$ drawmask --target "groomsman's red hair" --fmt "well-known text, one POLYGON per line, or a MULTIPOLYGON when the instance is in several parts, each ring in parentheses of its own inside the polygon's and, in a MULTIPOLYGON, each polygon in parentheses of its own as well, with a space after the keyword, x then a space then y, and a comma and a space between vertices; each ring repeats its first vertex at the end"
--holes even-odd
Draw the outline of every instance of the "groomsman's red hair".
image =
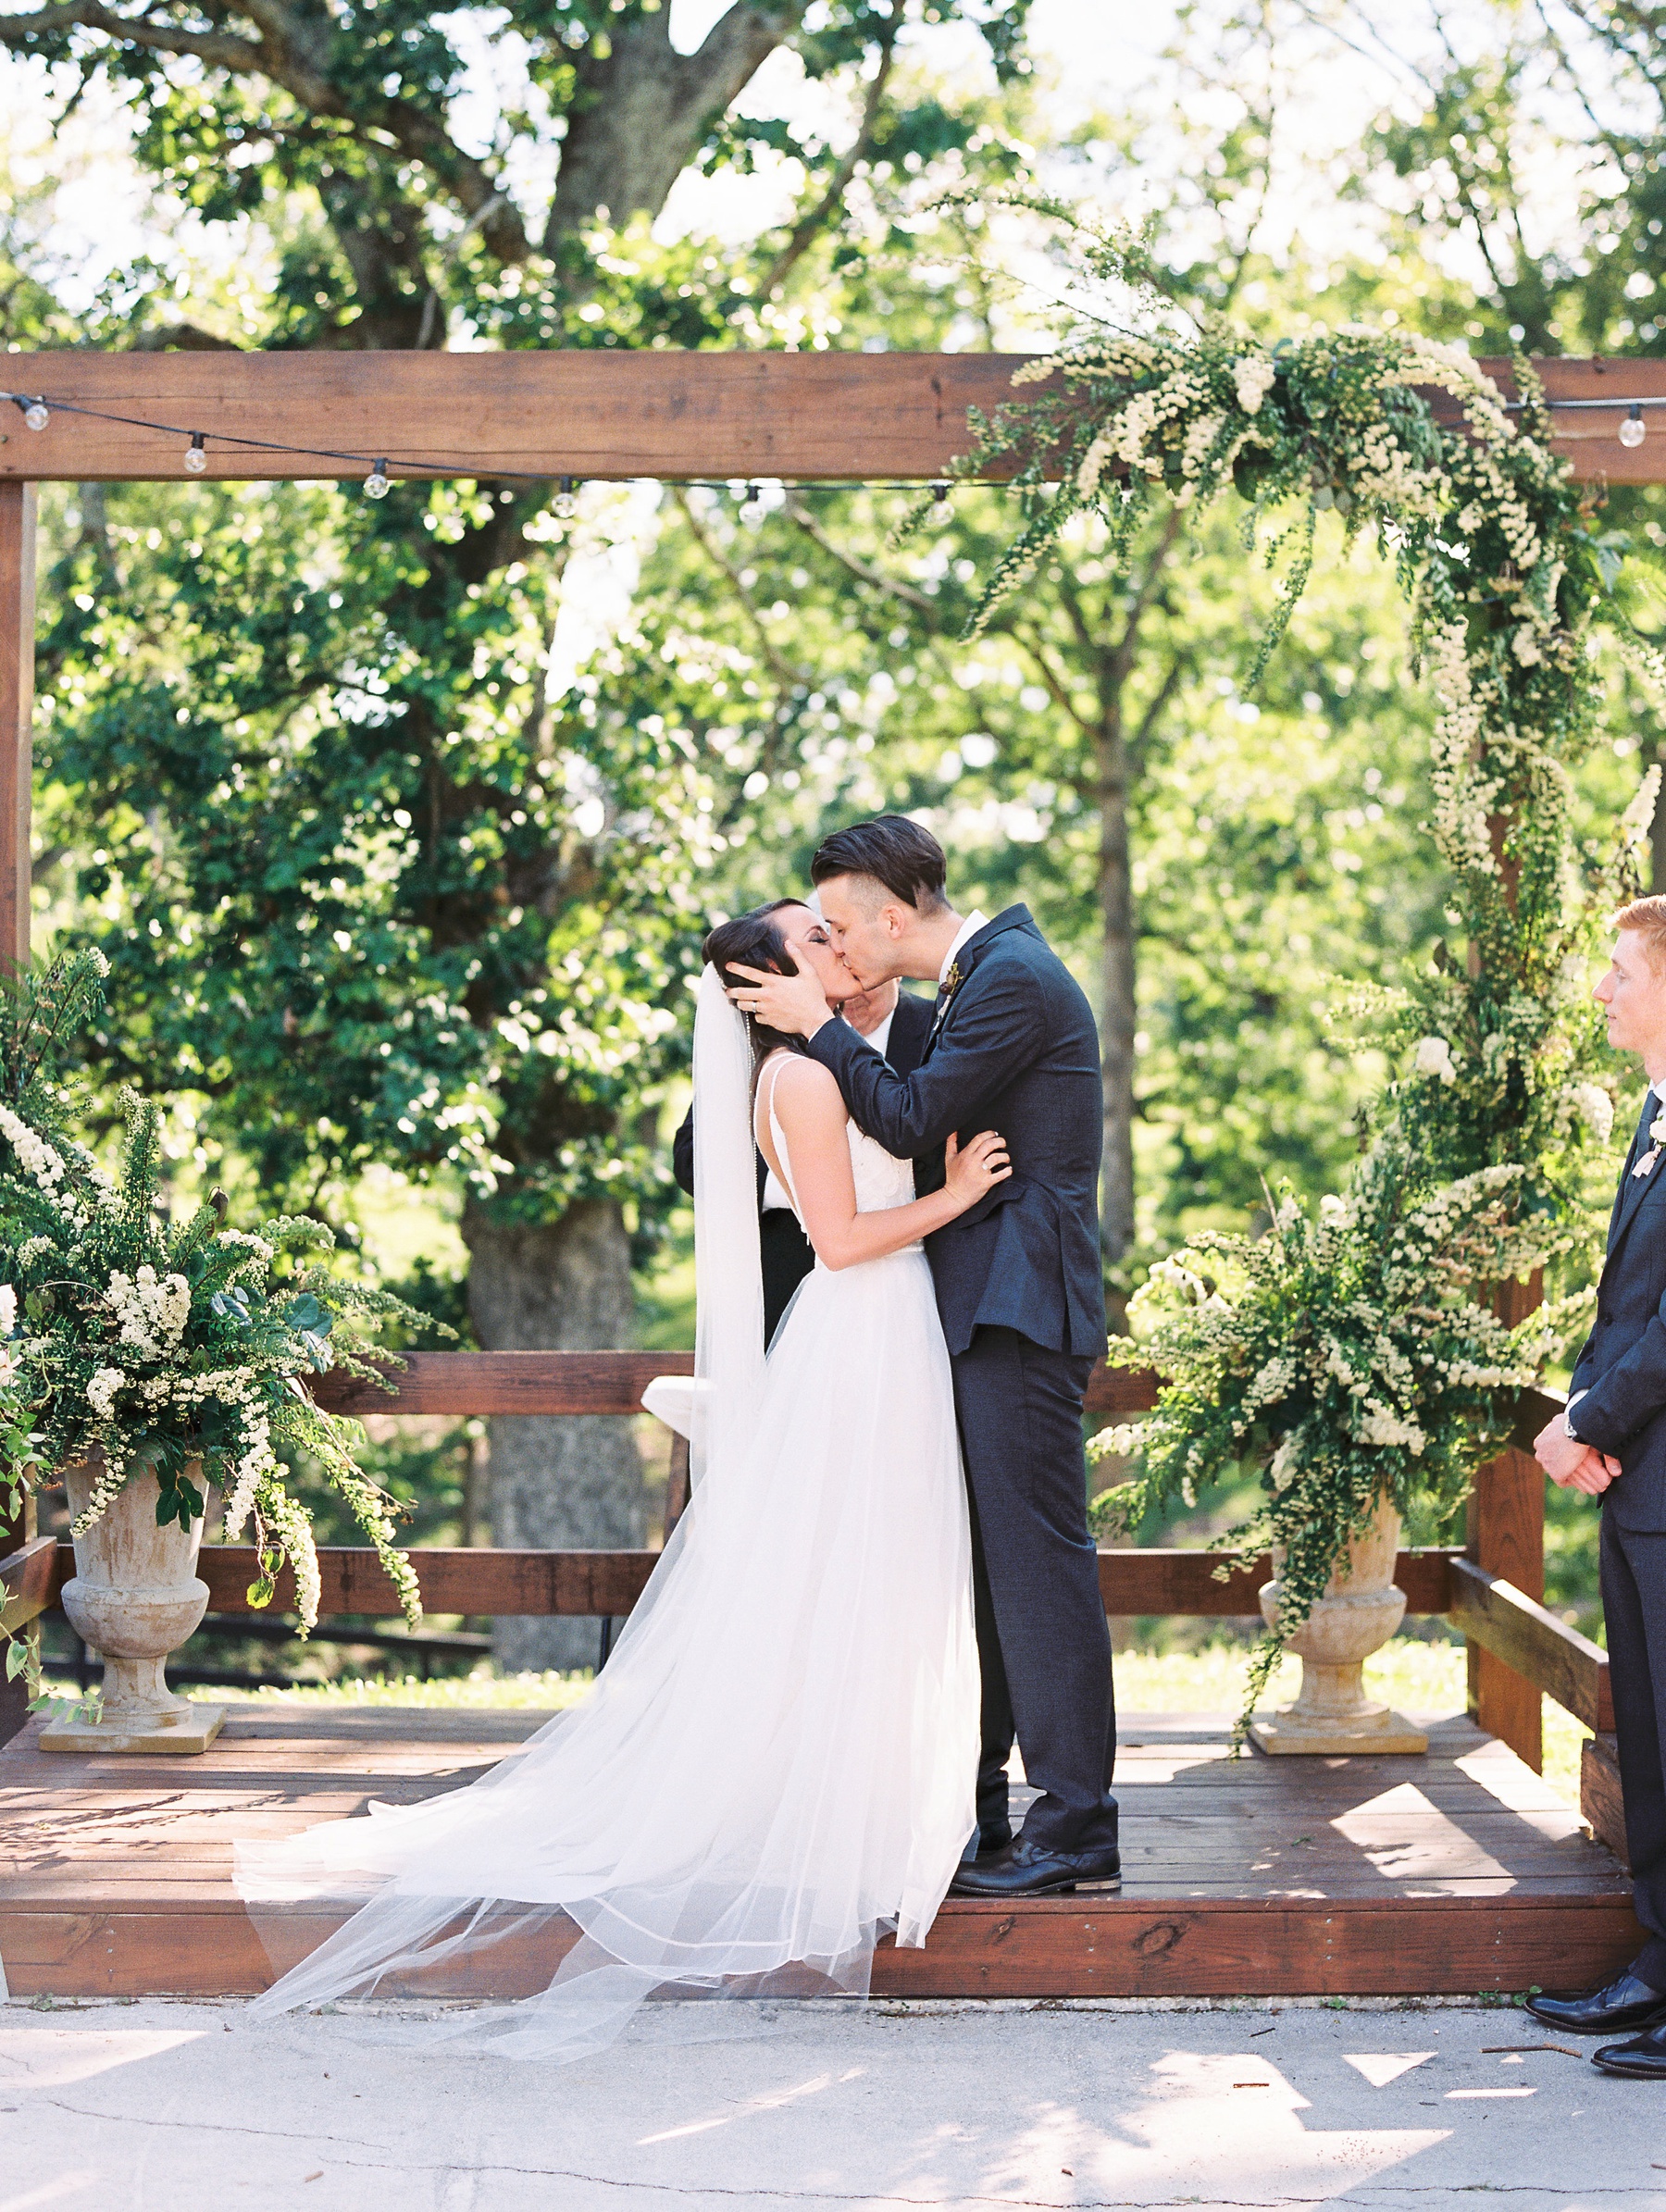
POLYGON ((1651 895, 1635 900, 1619 912, 1615 918, 1616 926, 1620 930, 1631 930, 1642 938, 1649 965, 1659 974, 1666 969, 1666 895, 1651 895))

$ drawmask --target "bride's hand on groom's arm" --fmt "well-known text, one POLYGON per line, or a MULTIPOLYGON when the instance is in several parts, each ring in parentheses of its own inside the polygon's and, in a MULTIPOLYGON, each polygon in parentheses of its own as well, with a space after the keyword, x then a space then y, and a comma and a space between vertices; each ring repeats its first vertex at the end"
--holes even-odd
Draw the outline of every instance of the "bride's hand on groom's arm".
POLYGON ((807 970, 794 976, 780 975, 735 963, 732 971, 750 979, 744 987, 727 993, 733 1002, 768 1027, 785 1035, 798 1034, 808 1039, 833 1015, 818 982, 807 970))
POLYGON ((945 1141, 945 1187, 965 1211, 995 1186, 1011 1175, 1012 1170, 1004 1138, 996 1131, 984 1131, 962 1148, 952 1132, 945 1141))

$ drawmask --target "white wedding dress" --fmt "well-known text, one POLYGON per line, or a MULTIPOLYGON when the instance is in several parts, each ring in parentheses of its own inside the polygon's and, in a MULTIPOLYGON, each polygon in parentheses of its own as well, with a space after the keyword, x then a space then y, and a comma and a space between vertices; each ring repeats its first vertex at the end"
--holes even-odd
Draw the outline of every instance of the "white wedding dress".
MULTIPOLYGON (((979 1687, 973 1622, 968 1521, 946 1353, 925 1252, 919 1245, 837 1273, 816 1262, 761 1363, 729 1328, 702 1387, 728 1393, 690 1504, 593 1689, 472 1785, 418 1805, 320 1825, 281 1843, 242 1845, 237 1875, 259 1924, 263 1905, 366 1895, 369 1901, 252 2007, 255 2018, 344 1997, 460 1985, 470 1963, 507 1943, 549 1966, 564 1934, 580 1933, 540 1993, 493 2011, 425 2023, 421 2032, 490 2037, 494 2052, 563 2060, 605 2045, 655 1991, 743 1994, 820 1985, 864 1991, 877 1938, 922 1945, 974 1827, 979 1687)), ((867 1213, 913 1199, 912 1168, 849 1125, 858 1210, 867 1213)), ((752 1227, 748 1307, 757 1309, 751 1125, 727 1161, 752 1227)), ((777 1121, 773 1138, 790 1189, 791 1166, 777 1121)), ((697 1138, 708 1109, 697 1058, 697 1138)), ((702 1297, 716 1265, 711 1242, 702 1257, 702 1297)), ((701 1022, 725 1019, 702 990, 701 1022)))

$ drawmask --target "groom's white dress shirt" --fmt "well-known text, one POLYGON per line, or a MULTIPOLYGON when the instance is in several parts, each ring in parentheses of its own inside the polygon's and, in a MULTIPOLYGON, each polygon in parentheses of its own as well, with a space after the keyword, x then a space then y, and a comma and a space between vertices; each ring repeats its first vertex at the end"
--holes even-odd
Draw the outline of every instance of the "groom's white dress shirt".
MULTIPOLYGON (((791 1209, 791 1201, 772 1170, 767 1170, 760 1212, 791 1209)), ((865 1035, 864 1041, 883 1057, 887 1056, 889 1039, 894 1019, 895 1010, 865 1035)))
POLYGON ((964 921, 944 959, 939 971, 939 988, 946 982, 951 970, 961 950, 976 934, 987 926, 987 918, 981 912, 976 911, 964 921))

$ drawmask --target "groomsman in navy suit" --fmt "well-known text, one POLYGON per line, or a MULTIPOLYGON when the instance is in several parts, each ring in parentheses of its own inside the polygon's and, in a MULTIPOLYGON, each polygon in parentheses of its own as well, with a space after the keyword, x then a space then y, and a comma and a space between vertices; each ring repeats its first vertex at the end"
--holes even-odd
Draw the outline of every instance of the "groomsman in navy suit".
POLYGON ((1594 1325, 1572 1376, 1567 1412, 1553 1419, 1535 1440, 1535 1454, 1552 1481, 1601 1499, 1600 1572, 1635 1908, 1649 1939, 1626 1971, 1587 1995, 1529 1997, 1529 2009, 1550 2025, 1573 2032, 1634 2036, 1595 2050, 1595 2063, 1608 2073, 1666 2081, 1666 896, 1638 900, 1620 913, 1610 966, 1594 993, 1606 1011, 1610 1045, 1638 1056, 1650 1081, 1614 1201, 1594 1325))

